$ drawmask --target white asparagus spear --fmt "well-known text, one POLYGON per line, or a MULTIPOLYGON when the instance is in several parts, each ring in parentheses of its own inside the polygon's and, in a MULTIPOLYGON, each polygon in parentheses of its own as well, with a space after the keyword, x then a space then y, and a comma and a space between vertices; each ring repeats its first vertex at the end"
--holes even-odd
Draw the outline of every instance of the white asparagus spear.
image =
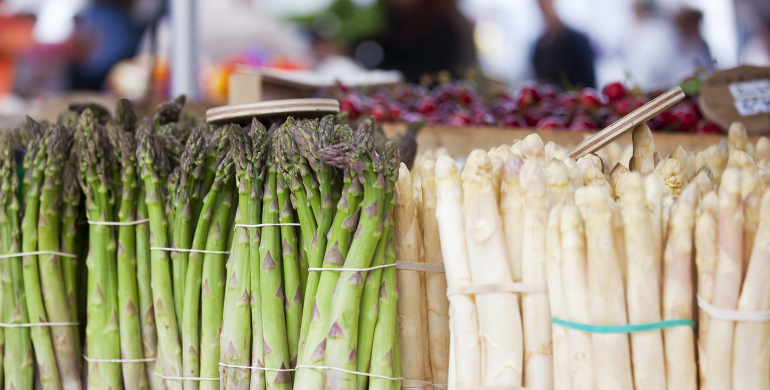
MULTIPOLYGON (((424 379, 428 382, 432 382, 432 374, 430 358, 430 346, 428 320, 427 295, 427 285, 426 272, 419 273, 422 293, 422 299, 420 300, 421 324, 423 328, 422 334, 426 336, 422 338, 423 348, 423 369, 425 370, 424 379)), ((422 159, 415 164, 410 172, 412 174, 413 196, 413 205, 419 226, 416 230, 422 239, 423 220, 422 211, 423 207, 422 184, 422 168, 428 161, 432 161, 433 157, 432 149, 424 154, 422 159)), ((421 240, 419 254, 419 261, 424 263, 425 249, 421 240)))
MULTIPOLYGON (((717 217, 718 199, 716 192, 712 191, 704 196, 698 206, 695 227, 695 262, 697 269, 697 295, 708 302, 712 302, 718 251, 717 217)), ((710 321, 710 317, 704 310, 699 310, 698 339, 700 386, 705 389, 705 378, 708 370, 707 339, 710 321)))
POLYGON ((743 151, 738 150, 734 150, 730 152, 726 167, 729 168, 737 168, 742 170, 751 167, 755 167, 756 165, 753 160, 749 154, 743 151))
MULTIPOLYGON (((626 308, 624 294, 624 285, 618 264, 612 236, 612 214, 608 204, 613 201, 601 187, 590 186, 576 190, 575 200, 585 219, 588 266, 589 307, 592 325, 627 325, 626 308)), ((628 335, 616 333, 592 333, 592 342, 595 389, 600 390, 611 389, 616 390, 633 389, 633 381, 631 371, 631 360, 628 335)))
POLYGON ((714 189, 714 184, 709 175, 711 172, 708 168, 704 168, 696 174, 691 183, 695 183, 698 194, 699 199, 702 199, 704 195, 714 189))
POLYGON ((665 186, 666 192, 669 195, 678 195, 681 191, 683 186, 686 182, 685 178, 686 174, 678 159, 667 159, 660 162, 656 167, 654 171, 656 173, 662 178, 665 186))
POLYGON ((663 200, 662 223, 662 234, 663 248, 665 248, 665 244, 667 241, 669 225, 670 220, 672 212, 675 207, 677 196, 666 196, 663 200))
POLYGON ((561 160, 567 168, 569 173, 570 182, 572 186, 573 190, 583 186, 583 175, 582 171, 578 166, 575 160, 565 155, 561 160))
POLYGON ((600 169, 594 166, 590 165, 583 170, 583 186, 595 185, 594 186, 606 187, 608 194, 611 194, 612 192, 610 185, 605 176, 600 169))
POLYGON ((579 168, 584 172, 585 172, 587 168, 592 166, 596 168, 603 174, 604 172, 603 162, 599 157, 594 154, 587 154, 576 161, 579 168))
MULTIPOLYGON (((397 270, 397 287, 400 298, 397 303, 397 309, 399 316, 399 329, 401 346, 402 374, 404 378, 415 380, 425 380, 424 358, 425 354, 423 342, 427 337, 424 333, 422 307, 424 295, 419 272, 410 270, 397 270)), ((399 169, 399 176, 395 186, 396 196, 396 204, 394 208, 394 234, 396 242, 397 259, 401 260, 419 262, 421 258, 420 254, 422 239, 413 197, 413 185, 411 176, 406 166, 402 163, 399 169)))
MULTIPOLYGON (((650 213, 650 220, 653 254, 653 261, 654 269, 657 270, 658 275, 662 275, 662 263, 664 243, 663 234, 663 200, 665 196, 665 192, 662 180, 658 175, 649 175, 644 179, 645 189, 645 194, 648 204, 648 209, 650 213)), ((660 284, 662 287, 662 278, 660 284)))
POLYGON ((564 200, 572 198, 572 188, 570 182, 568 169, 564 163, 558 160, 552 160, 547 163, 546 170, 547 185, 550 195, 550 199, 553 204, 558 203, 564 200))
MULTIPOLYGON (((661 321, 661 310, 659 289, 660 281, 659 269, 655 268, 652 232, 643 179, 638 172, 626 174, 625 193, 622 198, 622 216, 625 233, 625 248, 628 261, 627 286, 626 294, 629 324, 639 324, 657 322, 661 321)), ((664 362, 663 338, 660 330, 631 333, 632 359, 635 385, 637 390, 648 389, 666 390, 666 374, 664 362)))
POLYGON ((612 233, 617 260, 620 271, 624 281, 626 280, 627 272, 627 261, 625 245, 625 241, 624 224, 620 204, 617 202, 613 201, 609 203, 612 214, 612 233))
POLYGON ((653 154, 653 161, 655 166, 657 166, 660 162, 663 159, 658 151, 655 151, 653 154))
POLYGON ((519 173, 524 160, 513 154, 506 162, 503 168, 503 179, 501 187, 501 198, 500 209, 510 265, 514 282, 521 282, 522 276, 522 265, 521 261, 522 251, 523 207, 519 181, 519 173))
POLYGON ((515 139, 512 143, 510 150, 512 154, 513 154, 521 158, 524 158, 524 156, 521 149, 521 140, 519 139, 515 139))
MULTIPOLYGON (((769 373, 770 361, 770 323, 764 322, 738 322, 735 326, 733 345, 732 376, 732 389, 747 389, 766 390, 770 389, 770 377, 769 373)), ((754 243, 754 247, 737 307, 738 311, 765 311, 770 309, 770 251, 770 196, 770 192, 765 192, 761 199, 760 222, 754 243)))
POLYGON ((538 162, 541 166, 545 166, 545 156, 544 145, 542 140, 540 136, 536 133, 532 133, 523 139, 521 143, 521 150, 525 159, 532 159, 538 162))
POLYGON ((561 150, 559 146, 555 143, 555 142, 551 141, 545 145, 544 150, 545 158, 546 162, 548 162, 555 158, 555 154, 561 150))
MULTIPOLYGON (((473 284, 465 235, 465 224, 462 211, 463 199, 462 184, 456 164, 451 158, 443 156, 436 161, 436 215, 441 243, 441 249, 446 271, 447 285, 451 287, 467 286, 473 284)), ((481 361, 481 344, 479 334, 478 312, 473 295, 453 295, 449 298, 452 324, 455 364, 450 366, 450 377, 454 373, 458 388, 481 386, 482 382, 481 361)))
POLYGON ((630 172, 628 168, 619 163, 614 166, 614 167, 610 174, 610 184, 613 190, 613 193, 616 199, 620 199, 622 195, 624 184, 623 182, 625 177, 630 172))
POLYGON ((750 261, 755 241, 755 236, 758 228, 760 215, 761 192, 757 191, 756 192, 752 191, 743 198, 743 203, 744 225, 743 230, 744 240, 742 261, 743 261, 742 273, 745 278, 748 269, 749 261, 750 261))
MULTIPOLYGON (((448 374, 449 336, 449 303, 446 296, 447 282, 444 273, 426 272, 426 295, 429 332, 429 342, 432 377, 435 383, 446 384, 448 374)), ((444 264, 442 256, 438 222, 436 218, 436 201, 435 161, 429 160, 424 163, 422 169, 422 188, 423 198, 422 207, 425 262, 432 264, 444 264)))
POLYGON ((718 145, 712 145, 707 148, 699 152, 696 156, 696 167, 699 169, 705 166, 709 168, 713 174, 713 180, 718 185, 721 181, 722 174, 726 162, 718 145))
POLYGON ((632 170, 629 163, 633 158, 633 144, 628 144, 623 150, 620 156, 619 164, 620 163, 621 164, 630 170, 632 170))
POLYGON ((767 138, 763 136, 758 139, 755 149, 755 160, 758 166, 765 166, 770 160, 770 142, 767 138))
MULTIPOLYGON (((729 168, 724 171, 719 192, 718 227, 718 240, 719 248, 715 280, 713 304, 719 309, 734 310, 738 301, 741 285, 743 245, 743 216, 740 190, 741 182, 741 172, 733 168, 729 168)), ((708 369, 706 380, 710 390, 729 390, 731 386, 731 363, 734 322, 711 318, 707 342, 708 346, 708 369)))
MULTIPOLYGON (((565 310, 564 293, 561 273, 562 265, 561 237, 560 226, 562 202, 552 208, 549 214, 547 226, 546 239, 547 252, 546 261, 547 284, 551 315, 558 318, 565 318, 565 310)), ((567 337, 567 328, 552 323, 553 365, 553 390, 572 390, 572 379, 570 371, 570 361, 571 357, 569 341, 567 337)))
MULTIPOLYGON (((522 259, 522 282, 529 284, 543 284, 547 283, 545 266, 546 248, 546 225, 549 211, 548 192, 546 183, 545 170, 535 161, 526 159, 519 174, 523 198, 523 236, 522 259)), ((536 389, 553 389, 553 358, 551 348, 551 330, 549 305, 547 292, 524 292, 522 296, 522 314, 524 333, 524 379, 525 387, 536 389)))
POLYGON ((646 124, 641 124, 633 129, 632 133, 633 155, 633 170, 641 173, 643 176, 648 174, 654 170, 656 164, 654 160, 654 143, 651 131, 646 124))
MULTIPOLYGON (((467 244, 474 284, 488 284, 511 283, 512 279, 504 238, 500 216, 493 191, 491 173, 491 160, 483 150, 474 150, 469 157, 462 175, 464 196, 463 209, 467 244)), ((482 385, 489 386, 522 386, 523 347, 521 321, 517 296, 513 293, 494 293, 476 296, 483 348, 486 358, 482 358, 482 362, 487 362, 482 385)))
MULTIPOLYGON (((585 232, 582 218, 578 209, 574 204, 568 203, 563 206, 561 220, 562 276, 564 290, 566 319, 577 323, 590 323, 586 251, 585 232)), ((591 334, 575 329, 567 329, 571 357, 570 362, 570 375, 572 379, 572 386, 574 390, 594 390, 593 356, 591 342, 591 334)))
POLYGON ((740 122, 736 121, 731 124, 728 131, 728 151, 731 152, 734 150, 747 151, 746 147, 748 143, 747 131, 744 125, 740 122))
MULTIPOLYGON (((693 303, 692 264, 693 230, 697 200, 697 191, 694 184, 689 184, 682 192, 678 199, 670 220, 668 237, 664 253, 663 302, 663 320, 693 319, 693 303)), ((695 352, 694 329, 687 326, 678 326, 664 329, 666 371, 668 388, 672 389, 693 390, 697 389, 697 370, 695 358, 695 352)))

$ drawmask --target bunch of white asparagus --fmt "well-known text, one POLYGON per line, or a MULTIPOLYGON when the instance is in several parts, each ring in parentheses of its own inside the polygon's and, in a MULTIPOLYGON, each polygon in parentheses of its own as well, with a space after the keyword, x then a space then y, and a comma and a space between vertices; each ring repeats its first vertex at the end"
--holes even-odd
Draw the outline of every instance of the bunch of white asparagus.
POLYGON ((722 310, 752 312, 770 310, 770 192, 765 191, 769 183, 770 142, 763 138, 755 145, 749 142, 743 126, 734 124, 727 141, 695 154, 678 147, 664 160, 655 150, 651 132, 644 124, 634 129, 632 151, 586 156, 575 161, 553 142, 545 145, 537 134, 486 151, 476 150, 468 156, 461 173, 455 161, 442 152, 418 156, 410 176, 403 165, 398 179, 395 218, 398 259, 445 264, 446 274, 399 270, 399 305, 403 377, 448 384, 450 389, 520 385, 528 389, 770 389, 770 322, 736 322, 712 317, 696 307, 696 292, 704 302, 722 310), (450 295, 448 309, 442 290, 484 285, 485 293, 450 295), (628 325, 647 330, 620 332, 606 327, 628 325), (682 324, 682 320, 698 323, 698 330, 682 324), (678 320, 677 326, 659 327, 662 323, 678 320))

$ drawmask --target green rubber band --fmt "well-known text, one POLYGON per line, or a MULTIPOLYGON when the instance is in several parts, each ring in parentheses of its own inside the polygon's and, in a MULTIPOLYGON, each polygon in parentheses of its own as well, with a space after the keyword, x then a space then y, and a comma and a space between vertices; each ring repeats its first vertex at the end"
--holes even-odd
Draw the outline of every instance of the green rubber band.
POLYGON ((679 326, 689 326, 695 329, 696 327, 695 323, 689 319, 680 319, 641 324, 617 325, 592 325, 568 321, 553 317, 551 321, 555 324, 569 328, 594 333, 629 333, 662 329, 679 326))

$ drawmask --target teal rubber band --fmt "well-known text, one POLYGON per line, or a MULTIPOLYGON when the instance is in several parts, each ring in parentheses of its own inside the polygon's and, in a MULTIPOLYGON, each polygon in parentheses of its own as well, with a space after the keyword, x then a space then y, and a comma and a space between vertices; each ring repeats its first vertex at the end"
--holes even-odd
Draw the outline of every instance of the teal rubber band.
POLYGON ((553 317, 551 321, 555 324, 569 328, 594 333, 629 333, 662 329, 679 326, 689 326, 695 329, 696 327, 695 323, 689 319, 680 319, 641 324, 617 325, 592 325, 568 321, 553 317))

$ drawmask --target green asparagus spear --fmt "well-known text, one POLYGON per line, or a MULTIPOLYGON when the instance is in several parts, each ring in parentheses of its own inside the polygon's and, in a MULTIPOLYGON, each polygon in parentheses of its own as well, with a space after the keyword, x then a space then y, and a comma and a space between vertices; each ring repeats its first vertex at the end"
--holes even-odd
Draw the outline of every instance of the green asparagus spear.
MULTIPOLYGON (((194 129, 187 141, 187 146, 181 157, 179 183, 176 193, 175 219, 173 235, 173 247, 180 249, 190 249, 192 244, 194 224, 197 217, 193 217, 195 212, 192 195, 197 191, 202 177, 204 168, 203 164, 205 157, 205 138, 200 130, 194 129)), ((184 287, 186 270, 189 259, 189 252, 171 252, 172 260, 172 272, 174 292, 174 302, 178 326, 181 328, 184 310, 184 287)))
MULTIPOLYGON (((121 225, 118 229, 118 247, 117 256, 119 320, 121 355, 123 359, 144 359, 142 343, 141 318, 137 306, 139 302, 136 265, 136 227, 132 225, 121 225)), ((123 223, 135 221, 137 202, 136 148, 133 134, 127 132, 122 135, 120 145, 122 195, 118 221, 123 223)), ((144 364, 140 362, 122 362, 124 384, 126 390, 136 390, 147 389, 149 385, 144 364)))
MULTIPOLYGON (((147 358, 155 358, 156 361, 145 362, 145 370, 151 390, 157 390, 160 386, 161 379, 154 374, 156 366, 161 367, 158 357, 158 342, 151 284, 151 257, 149 227, 149 223, 145 222, 137 225, 135 230, 136 248, 136 273, 140 319, 142 338, 143 355, 147 358)), ((137 197, 137 219, 142 220, 149 218, 146 202, 146 193, 143 181, 138 182, 139 191, 137 197)))
MULTIPOLYGON (((205 253, 201 275, 201 287, 199 291, 201 304, 200 369, 200 377, 205 378, 219 378, 220 346, 219 339, 222 323, 225 282, 225 275, 224 271, 226 258, 225 254, 205 253)), ((228 235, 232 230, 230 222, 229 224, 230 210, 235 198, 234 175, 230 175, 221 196, 221 206, 218 200, 218 206, 211 223, 206 244, 206 251, 226 251, 228 235)), ((219 388, 219 383, 212 381, 201 381, 200 390, 215 390, 219 388)), ((194 306, 187 307, 192 310, 194 306)))
MULTIPOLYGON (((290 359, 290 368, 294 368, 297 363, 297 357, 302 314, 302 294, 300 282, 300 272, 298 258, 297 236, 295 227, 290 225, 294 223, 294 211, 289 200, 289 191, 286 187, 283 177, 279 172, 277 186, 277 196, 280 209, 280 223, 285 225, 280 226, 282 247, 283 275, 285 287, 285 309, 288 347, 290 359)), ((295 377, 292 371, 291 376, 295 377)))
MULTIPOLYGON (((62 195, 64 203, 62 215, 62 231, 61 248, 62 252, 78 256, 78 246, 76 241, 77 233, 77 224, 81 194, 77 181, 77 166, 72 158, 64 163, 62 175, 62 195)), ((61 257, 61 264, 66 294, 67 303, 70 313, 70 321, 79 321, 78 299, 77 294, 78 270, 79 264, 77 258, 61 257)), ((80 332, 74 329, 75 345, 75 357, 82 357, 82 349, 80 332)), ((82 369, 82 359, 77 359, 79 369, 82 369)))
MULTIPOLYGON (((398 153, 395 143, 389 141, 383 156, 378 156, 374 150, 373 140, 368 133, 364 133, 368 136, 357 142, 369 157, 361 160, 365 166, 360 174, 364 183, 364 199, 362 203, 361 219, 335 290, 331 297, 331 314, 326 323, 329 329, 324 360, 325 365, 353 371, 356 369, 356 351, 358 336, 358 322, 361 297, 367 272, 363 271, 344 271, 345 268, 366 268, 370 266, 377 243, 381 239, 383 231, 383 213, 385 201, 384 192, 388 191, 398 162, 398 153)), ((331 390, 346 389, 354 390, 356 386, 356 375, 334 370, 326 372, 326 379, 331 390)))
MULTIPOLYGON (((251 314, 251 366, 255 368, 251 370, 249 388, 251 390, 262 390, 266 388, 264 367, 264 353, 263 348, 264 344, 258 341, 263 339, 262 314, 260 287, 260 263, 259 248, 261 241, 260 228, 250 226, 248 233, 250 239, 249 250, 250 283, 251 291, 250 304, 251 314)), ((250 131, 253 152, 252 159, 253 171, 252 188, 249 200, 248 224, 252 225, 261 224, 262 208, 262 198, 263 186, 266 174, 266 157, 268 150, 268 131, 255 119, 252 123, 250 131)))
MULTIPOLYGON (((380 309, 382 310, 381 301, 388 298, 383 296, 383 289, 382 279, 383 269, 375 269, 367 273, 361 300, 361 307, 358 324, 358 337, 356 353, 356 372, 365 372, 369 370, 373 347, 375 327, 378 321, 380 309)), ((385 264, 386 247, 390 242, 386 239, 393 229, 393 222, 390 216, 393 205, 392 186, 388 185, 385 194, 385 210, 383 220, 383 228, 382 237, 377 244, 371 266, 375 267, 385 264)), ((361 375, 356 378, 358 390, 367 390, 368 377, 361 375)))
MULTIPOLYGON (((120 359, 120 338, 118 322, 117 292, 113 230, 110 226, 90 224, 89 228, 90 252, 87 262, 88 270, 88 303, 87 307, 88 321, 86 333, 87 356, 94 359, 120 359)), ((103 129, 97 122, 91 110, 87 109, 81 115, 76 135, 78 156, 81 175, 81 186, 86 195, 86 204, 88 219, 92 221, 109 222, 113 221, 110 193, 112 193, 112 174, 110 170, 114 156, 103 129)), ((92 362, 88 368, 88 386, 98 389, 119 388, 122 384, 120 363, 92 362)))
MULTIPOLYGON (((45 167, 45 175, 40 199, 38 227, 39 240, 38 247, 40 251, 60 252, 61 213, 62 179, 61 174, 63 162, 67 158, 72 139, 65 128, 57 125, 52 128, 45 140, 47 159, 45 167)), ((39 273, 41 290, 45 311, 51 322, 70 322, 78 320, 72 318, 67 299, 67 292, 59 256, 48 254, 40 255, 39 273)), ((81 389, 80 373, 78 368, 81 357, 78 352, 76 335, 78 328, 74 326, 58 326, 49 328, 54 341, 54 354, 62 383, 63 389, 81 389)))
MULTIPOLYGON (((198 252, 190 253, 186 279, 184 306, 191 309, 186 311, 183 320, 182 337, 184 349, 184 377, 198 377, 200 373, 200 353, 199 306, 201 294, 201 277, 205 254, 198 252)), ((192 249, 206 250, 207 240, 209 235, 212 221, 223 221, 229 210, 224 210, 225 199, 228 195, 228 184, 231 180, 234 168, 230 153, 221 162, 217 170, 216 177, 209 192, 204 200, 203 210, 198 220, 192 245, 192 249)), ((199 381, 184 381, 185 390, 195 390, 199 388, 199 381)))
MULTIPOLYGON (((22 222, 22 251, 26 253, 37 251, 39 238, 37 226, 40 209, 40 195, 42 190, 47 151, 43 143, 43 138, 38 138, 30 141, 30 145, 39 143, 36 154, 28 155, 24 158, 30 161, 31 171, 31 178, 25 204, 25 210, 22 222)), ((38 367, 42 368, 40 379, 43 389, 61 389, 62 386, 53 350, 49 327, 38 326, 32 328, 31 335, 35 351, 35 356, 38 367)), ((24 255, 23 260, 23 274, 27 305, 30 320, 34 322, 48 322, 42 296, 37 255, 24 255)))
MULTIPOLYGON (((19 218, 20 203, 16 194, 19 187, 15 161, 8 136, 0 134, 0 152, 2 156, 0 160, 0 179, 2 183, 0 187, 0 246, 3 255, 21 253, 21 234, 19 218)), ((4 385, 6 390, 31 390, 33 386, 33 354, 30 333, 30 328, 26 327, 6 328, 4 334, 7 340, 4 352, 4 385)), ((2 259, 3 311, 3 322, 10 324, 23 324, 29 322, 23 281, 21 256, 2 259)))
MULTIPOLYGON (((250 249, 249 236, 246 227, 234 227, 236 237, 231 248, 226 284, 222 325, 220 340, 220 360, 222 364, 248 366, 250 361, 249 348, 251 341, 251 311, 250 304, 251 288, 249 254, 250 249)), ((238 208, 235 224, 245 224, 249 217, 250 198, 253 181, 252 145, 248 132, 238 126, 230 127, 229 134, 235 166, 238 194, 238 208)), ((220 366, 221 389, 248 390, 250 379, 250 369, 220 366)))
MULTIPOLYGON (((388 267, 383 270, 382 282, 379 292, 379 312, 374 332, 369 373, 389 377, 398 377, 401 373, 395 374, 394 365, 397 360, 395 355, 398 351, 394 348, 398 332, 396 303, 398 296, 396 285, 396 267, 388 267)), ((392 228, 387 235, 387 247, 385 251, 385 264, 395 264, 394 234, 392 228)), ((391 390, 393 381, 372 377, 368 386, 370 390, 391 390)), ((360 388, 366 389, 366 382, 360 388)), ((358 386, 362 385, 360 378, 358 386)))
MULTIPOLYGON (((150 246, 163 248, 169 246, 168 227, 164 212, 163 186, 169 172, 170 162, 161 138, 155 136, 153 129, 144 121, 137 131, 137 161, 140 168, 146 191, 146 197, 145 201, 150 221, 150 246)), ((163 376, 180 377, 182 373, 181 351, 173 301, 172 283, 168 252, 161 250, 152 250, 151 255, 151 281, 158 342, 158 352, 156 365, 160 365, 163 376)), ((181 390, 182 386, 181 382, 174 380, 163 381, 169 390, 181 390)))
MULTIPOLYGON (((260 294, 264 345, 263 350, 265 367, 275 369, 287 369, 290 364, 286 328, 284 305, 284 293, 281 272, 282 268, 281 253, 280 230, 275 224, 279 223, 279 204, 277 196, 277 167, 275 155, 268 154, 267 169, 267 175, 264 186, 262 220, 262 224, 273 224, 261 227, 261 237, 259 250, 260 258, 260 294)), ((287 371, 267 371, 265 375, 266 379, 267 390, 292 389, 291 377, 287 371)))

